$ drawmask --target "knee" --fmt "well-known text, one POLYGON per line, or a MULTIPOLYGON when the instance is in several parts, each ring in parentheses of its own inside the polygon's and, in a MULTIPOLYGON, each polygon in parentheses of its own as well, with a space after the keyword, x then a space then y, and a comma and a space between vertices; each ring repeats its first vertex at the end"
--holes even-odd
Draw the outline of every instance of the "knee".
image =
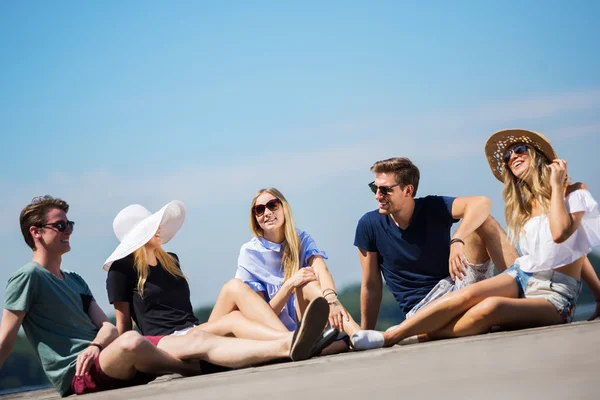
POLYGON ((497 298, 488 298, 480 302, 473 311, 471 318, 478 321, 485 320, 491 320, 495 314, 499 312, 502 307, 502 303, 501 299, 497 298))
POLYGON ((196 328, 189 331, 186 335, 187 338, 191 338, 195 341, 199 341, 203 342, 204 341, 211 336, 211 334, 201 329, 196 328))
POLYGON ((235 324, 241 321, 239 320, 245 317, 243 315, 239 310, 234 310, 219 319, 218 321, 224 322, 232 324, 235 324))
POLYGON ((470 285, 457 291, 453 293, 455 298, 456 302, 461 305, 465 305, 469 306, 474 302, 477 297, 477 293, 474 289, 474 285, 470 285))
POLYGON ((234 278, 229 281, 223 286, 222 291, 223 292, 228 295, 233 295, 246 288, 247 286, 243 281, 237 278, 234 278))
POLYGON ((137 351, 148 343, 147 339, 146 339, 137 332, 135 331, 128 331, 119 337, 119 346, 122 351, 130 353, 133 353, 137 351))

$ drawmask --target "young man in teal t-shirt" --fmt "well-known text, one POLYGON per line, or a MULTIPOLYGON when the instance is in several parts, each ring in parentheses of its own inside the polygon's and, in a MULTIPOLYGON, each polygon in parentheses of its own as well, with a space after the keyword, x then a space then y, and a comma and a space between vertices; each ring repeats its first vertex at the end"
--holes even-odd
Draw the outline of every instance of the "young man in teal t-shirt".
MULTIPOLYGON (((157 348, 152 341, 131 330, 120 336, 96 302, 87 284, 78 274, 61 269, 62 256, 70 250, 70 238, 75 224, 67 219, 69 205, 63 200, 45 196, 36 198, 22 210, 20 218, 21 230, 26 243, 33 251, 33 259, 17 271, 8 281, 3 315, 0 327, 0 368, 8 356, 21 325, 40 360, 47 377, 61 395, 80 394, 147 383, 160 374, 173 373, 192 375, 200 373, 200 363, 193 361, 182 361, 203 359, 226 367, 241 367, 288 356, 292 346, 310 350, 313 344, 311 335, 300 334, 279 340, 246 340, 216 336, 205 332, 198 336, 197 344, 188 350, 189 354, 181 354, 178 358, 157 348)), ((324 314, 323 326, 328 315, 324 314)))
POLYGON ((199 363, 187 363, 160 351, 137 333, 117 337, 117 332, 95 300, 87 284, 78 274, 61 269, 62 256, 70 250, 70 238, 75 224, 67 219, 68 205, 65 201, 46 196, 35 199, 23 209, 20 216, 21 230, 27 244, 33 251, 33 259, 17 271, 8 281, 5 297, 5 305, 0 328, 0 367, 8 355, 21 324, 40 361, 47 377, 61 396, 85 393, 146 383, 155 378, 157 374, 168 372, 191 374, 200 372, 199 363))

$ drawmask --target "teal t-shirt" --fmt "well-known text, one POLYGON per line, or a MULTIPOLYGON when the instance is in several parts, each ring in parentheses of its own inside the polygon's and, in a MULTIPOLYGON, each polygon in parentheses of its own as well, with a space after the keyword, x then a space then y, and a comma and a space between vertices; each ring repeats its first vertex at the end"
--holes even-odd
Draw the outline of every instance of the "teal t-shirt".
POLYGON ((24 331, 40 360, 47 377, 59 393, 63 396, 68 391, 75 373, 76 358, 95 338, 99 329, 92 322, 88 314, 89 306, 94 299, 88 286, 78 274, 68 271, 61 271, 65 280, 59 279, 36 262, 29 262, 17 271, 8 281, 5 298, 5 309, 26 312, 23 322, 24 331))

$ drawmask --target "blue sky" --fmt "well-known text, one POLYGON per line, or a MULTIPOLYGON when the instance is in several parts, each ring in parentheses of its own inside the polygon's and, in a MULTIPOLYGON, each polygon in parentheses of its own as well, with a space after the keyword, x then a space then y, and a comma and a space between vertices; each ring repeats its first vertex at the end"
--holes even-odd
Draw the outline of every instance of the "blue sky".
POLYGON ((339 286, 360 281, 360 268, 353 243, 355 224, 363 213, 376 207, 366 185, 372 178, 369 168, 374 161, 393 156, 409 156, 422 170, 419 194, 469 195, 482 194, 493 198, 493 214, 503 223, 501 188, 489 171, 483 152, 484 141, 494 131, 512 126, 537 130, 549 136, 560 157, 567 159, 572 179, 586 182, 597 198, 600 194, 597 138, 600 133, 600 26, 600 3, 551 1, 364 2, 190 2, 15 2, 0 2, 0 191, 5 206, 0 212, 0 249, 6 258, 0 277, 3 282, 32 256, 19 233, 18 214, 33 196, 49 193, 71 202, 70 218, 77 222, 71 253, 65 256, 63 267, 75 270, 87 279, 100 304, 109 311, 101 266, 116 245, 111 221, 121 208, 137 202, 154 211, 172 199, 182 200, 189 210, 186 224, 166 249, 178 253, 190 282, 194 305, 212 304, 222 284, 234 275, 239 247, 250 238, 247 208, 256 189, 275 185, 289 198, 299 227, 309 232, 330 255, 328 263, 339 286))

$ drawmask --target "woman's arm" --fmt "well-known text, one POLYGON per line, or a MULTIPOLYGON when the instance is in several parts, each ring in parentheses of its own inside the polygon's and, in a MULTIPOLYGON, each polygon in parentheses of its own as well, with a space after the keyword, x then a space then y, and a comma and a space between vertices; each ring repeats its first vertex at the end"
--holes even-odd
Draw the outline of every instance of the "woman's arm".
POLYGON ((341 331, 343 328, 343 323, 350 320, 349 316, 346 310, 338 299, 335 284, 332 275, 328 269, 326 264, 322 257, 318 255, 313 255, 308 260, 308 264, 312 266, 318 279, 323 294, 330 306, 330 312, 329 321, 330 325, 341 331))
POLYGON ((301 287, 307 283, 317 280, 316 276, 312 267, 304 267, 306 268, 301 268, 290 278, 284 282, 280 290, 273 297, 269 303, 276 314, 279 314, 296 288, 301 287))
MULTIPOLYGON (((578 228, 584 213, 583 211, 571 213, 568 212, 565 203, 565 195, 564 184, 567 174, 567 163, 563 160, 555 160, 548 166, 551 171, 550 182, 552 189, 550 204, 550 210, 549 221, 552 238, 555 243, 561 243, 567 240, 578 228)), ((566 191, 570 192, 577 189, 588 189, 584 184, 580 183, 569 186, 566 191)))
POLYGON ((121 335, 125 332, 129 331, 133 328, 132 323, 130 312, 130 302, 114 302, 113 304, 115 309, 116 323, 117 330, 119 335, 121 335))
MULTIPOLYGON (((331 292, 336 293, 336 289, 334 281, 332 276, 325 262, 321 256, 316 255, 312 256, 308 259, 308 264, 312 267, 318 279, 322 292, 331 292)), ((336 301, 337 299, 337 294, 333 294, 331 295, 327 295, 326 297, 329 302, 336 301)))

